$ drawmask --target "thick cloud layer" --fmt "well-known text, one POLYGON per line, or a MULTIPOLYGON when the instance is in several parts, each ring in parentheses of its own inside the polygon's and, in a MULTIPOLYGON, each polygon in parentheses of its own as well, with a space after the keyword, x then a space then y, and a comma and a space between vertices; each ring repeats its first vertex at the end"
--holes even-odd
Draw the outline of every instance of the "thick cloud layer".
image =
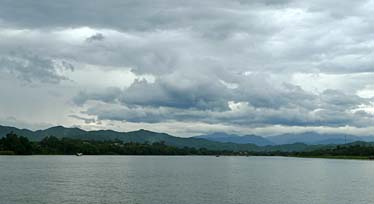
MULTIPOLYGON (((142 125, 172 133, 191 134, 194 130, 175 131, 170 128, 171 124, 199 124, 200 130, 204 131, 203 125, 210 128, 230 127, 247 131, 258 128, 267 128, 273 131, 278 127, 289 127, 289 132, 301 127, 312 129, 316 128, 340 131, 345 127, 365 129, 373 125, 374 69, 373 11, 374 1, 298 1, 294 0, 236 1, 213 0, 209 1, 174 1, 170 0, 124 1, 72 1, 19 1, 1 0, 0 12, 0 85, 30 86, 32 92, 41 100, 48 96, 61 103, 49 105, 61 110, 63 116, 52 116, 47 111, 38 118, 40 123, 52 123, 48 120, 68 125, 81 125, 85 128, 112 128, 131 129, 142 125), (121 123, 132 126, 122 128, 121 123)), ((30 108, 28 115, 5 109, 0 118, 19 118, 25 121, 38 114, 37 105, 25 102, 30 108)), ((11 94, 3 87, 0 92, 9 95, 0 105, 5 106, 25 94, 22 88, 17 89, 11 94)))

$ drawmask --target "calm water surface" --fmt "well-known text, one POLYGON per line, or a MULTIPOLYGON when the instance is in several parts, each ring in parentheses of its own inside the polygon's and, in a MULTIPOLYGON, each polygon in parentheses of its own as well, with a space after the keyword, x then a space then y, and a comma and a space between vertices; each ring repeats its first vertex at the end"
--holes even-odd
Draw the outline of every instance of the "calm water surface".
POLYGON ((171 203, 182 204, 200 204, 204 203, 221 204, 309 204, 365 204, 374 202, 374 161, 311 159, 272 157, 218 157, 183 156, 179 157, 153 156, 85 156, 81 157, 71 156, 0 156, 0 204, 76 204, 114 203, 165 204, 171 203))

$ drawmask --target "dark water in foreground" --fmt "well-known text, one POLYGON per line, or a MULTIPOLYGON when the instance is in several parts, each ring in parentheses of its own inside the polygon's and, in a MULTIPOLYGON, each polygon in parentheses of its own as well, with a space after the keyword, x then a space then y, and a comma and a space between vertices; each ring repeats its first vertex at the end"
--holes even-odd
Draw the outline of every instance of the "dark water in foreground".
POLYGON ((0 156, 0 204, 38 204, 85 203, 89 204, 102 203, 132 203, 149 204, 153 203, 166 204, 170 203, 187 204, 209 203, 216 204, 268 204, 272 203, 287 204, 328 204, 361 204, 374 202, 374 161, 336 160, 271 157, 202 157, 198 156, 184 157, 149 156, 145 157, 135 156, 85 156, 81 157, 71 156, 0 156))

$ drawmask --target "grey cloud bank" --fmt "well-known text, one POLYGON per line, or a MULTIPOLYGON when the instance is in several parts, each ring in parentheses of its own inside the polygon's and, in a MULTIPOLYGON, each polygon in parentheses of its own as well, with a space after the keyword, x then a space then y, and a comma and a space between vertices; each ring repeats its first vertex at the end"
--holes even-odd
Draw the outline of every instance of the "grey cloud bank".
POLYGON ((289 131, 311 130, 344 132, 348 129, 361 135, 370 133, 374 120, 374 55, 373 24, 374 1, 296 1, 291 0, 277 1, 268 0, 262 1, 175 1, 167 0, 145 1, 30 1, 3 1, 0 10, 0 92, 8 96, 0 102, 2 107, 0 119, 16 118, 21 121, 38 120, 38 123, 70 125, 77 125, 85 129, 106 128, 130 130, 143 125, 150 129, 183 135, 191 134, 193 128, 183 129, 183 124, 189 127, 196 122, 200 132, 228 129, 241 131, 245 134, 257 128, 268 128, 269 132, 284 131, 283 127, 289 127, 289 131), (28 87, 27 94, 33 94, 42 100, 49 98, 60 103, 50 103, 48 110, 55 108, 60 110, 58 117, 52 112, 38 110, 35 104, 25 100, 24 105, 30 109, 27 113, 17 112, 17 108, 5 108, 26 94, 24 89, 18 88, 11 93, 5 87, 28 87), (119 78, 118 74, 108 75, 103 73, 122 73, 122 83, 110 79, 119 78), (92 69, 99 73, 97 78, 90 78, 92 69), (171 124, 177 124, 182 130, 171 129, 171 124), (102 85, 101 81, 113 82, 102 85))

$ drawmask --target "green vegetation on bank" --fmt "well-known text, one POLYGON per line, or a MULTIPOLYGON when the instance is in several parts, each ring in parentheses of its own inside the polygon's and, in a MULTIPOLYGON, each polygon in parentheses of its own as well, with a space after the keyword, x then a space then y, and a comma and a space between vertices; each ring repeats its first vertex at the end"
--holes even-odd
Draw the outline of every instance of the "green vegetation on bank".
POLYGON ((326 156, 296 156, 294 157, 308 158, 312 158, 329 159, 341 159, 358 160, 370 160, 368 159, 372 160, 372 157, 368 156, 330 156, 324 155, 326 156))
POLYGON ((288 147, 274 149, 265 147, 259 151, 247 150, 249 151, 235 150, 213 150, 205 148, 183 147, 168 145, 164 141, 151 143, 147 142, 142 143, 132 142, 125 142, 117 139, 110 141, 87 140, 70 138, 59 138, 52 136, 48 136, 40 141, 31 141, 27 138, 13 133, 9 133, 4 137, 0 139, 0 155, 73 155, 79 152, 88 155, 242 155, 265 156, 290 156, 297 157, 320 158, 351 159, 374 159, 374 145, 371 143, 359 142, 343 145, 337 145, 313 146, 313 148, 302 148, 310 150, 294 151, 287 151, 288 147))
POLYGON ((108 141, 97 141, 66 138, 61 138, 61 139, 51 136, 46 137, 39 142, 31 142, 25 137, 19 136, 13 133, 8 133, 5 138, 0 139, 0 155, 33 155, 31 154, 40 155, 72 155, 78 152, 87 155, 219 155, 232 155, 239 154, 232 151, 224 151, 210 150, 203 148, 190 148, 186 147, 182 148, 167 145, 163 142, 156 142, 151 144, 147 143, 124 143, 120 140, 108 141))
POLYGON ((342 159, 374 159, 374 146, 372 143, 360 142, 349 143, 351 144, 342 145, 338 145, 331 148, 323 148, 305 152, 295 152, 291 154, 292 156, 307 157, 329 158, 342 159))
POLYGON ((18 136, 12 133, 10 133, 5 137, 0 139, 0 155, 4 154, 8 154, 13 155, 11 154, 20 155, 28 155, 32 154, 33 150, 33 145, 27 138, 22 136, 18 136))

